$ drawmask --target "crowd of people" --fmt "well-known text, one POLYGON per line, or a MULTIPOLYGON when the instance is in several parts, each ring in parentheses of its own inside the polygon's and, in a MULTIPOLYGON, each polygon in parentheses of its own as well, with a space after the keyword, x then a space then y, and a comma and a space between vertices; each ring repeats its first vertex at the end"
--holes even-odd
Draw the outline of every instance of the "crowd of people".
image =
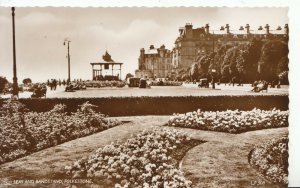
MULTIPOLYGON (((76 90, 84 90, 90 87, 96 88, 109 87, 123 87, 130 84, 123 81, 97 81, 89 80, 75 79, 71 81, 58 79, 49 79, 44 83, 31 83, 27 85, 21 86, 22 90, 27 91, 34 93, 30 96, 34 98, 46 97, 47 89, 52 91, 56 91, 58 86, 63 87, 64 91, 68 92, 72 92, 76 90)), ((198 84, 198 87, 213 88, 214 84, 218 85, 222 84, 220 79, 216 81, 206 79, 194 80, 186 80, 185 82, 177 81, 171 81, 167 79, 166 80, 160 79, 155 80, 145 80, 149 88, 152 86, 179 86, 183 84, 183 83, 188 84, 198 84)), ((251 91, 255 92, 268 91, 268 88, 280 88, 281 84, 280 80, 275 80, 271 82, 268 82, 264 80, 258 80, 260 81, 254 81, 251 85, 252 87, 251 91)), ((228 82, 223 84, 230 86, 242 86, 244 85, 242 80, 233 78, 228 82)), ((138 88, 140 85, 138 83, 138 88)))
MULTIPOLYGON (((252 88, 251 92, 252 91, 254 92, 267 91, 268 89, 269 88, 281 88, 281 81, 279 80, 273 80, 272 82, 268 82, 264 80, 256 80, 251 84, 252 88)), ((221 80, 220 79, 216 82, 212 81, 214 80, 209 80, 205 78, 204 79, 200 79, 199 82, 196 81, 198 80, 187 80, 183 83, 188 84, 196 84, 198 83, 198 87, 205 87, 207 88, 212 87, 213 89, 213 84, 219 85, 221 84, 221 80)), ((244 83, 242 79, 239 79, 233 78, 228 82, 223 82, 226 87, 226 85, 231 86, 244 86, 244 83)))
POLYGON ((65 86, 67 83, 67 82, 64 78, 62 82, 61 79, 56 80, 58 79, 51 79, 49 80, 48 78, 47 82, 47 86, 50 87, 51 90, 56 90, 58 84, 60 87, 61 85, 65 86))
POLYGON ((257 92, 264 91, 264 90, 267 91, 270 84, 270 88, 276 88, 274 87, 281 88, 281 84, 280 79, 277 83, 277 85, 275 80, 271 82, 270 83, 264 80, 260 80, 258 81, 254 81, 252 85, 253 89, 251 91, 257 92))

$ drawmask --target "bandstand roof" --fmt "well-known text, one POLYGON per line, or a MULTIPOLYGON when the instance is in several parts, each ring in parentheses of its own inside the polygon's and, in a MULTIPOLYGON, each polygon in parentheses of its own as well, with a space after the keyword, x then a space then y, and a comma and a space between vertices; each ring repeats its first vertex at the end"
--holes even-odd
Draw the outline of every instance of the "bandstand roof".
POLYGON ((116 61, 112 60, 111 56, 107 51, 107 49, 105 53, 102 57, 104 61, 105 62, 93 62, 89 64, 94 65, 103 65, 107 64, 112 65, 121 65, 124 63, 118 62, 114 62, 116 61))
POLYGON ((99 65, 110 64, 110 65, 114 64, 118 65, 122 65, 124 63, 118 62, 92 62, 89 64, 94 65, 99 65))

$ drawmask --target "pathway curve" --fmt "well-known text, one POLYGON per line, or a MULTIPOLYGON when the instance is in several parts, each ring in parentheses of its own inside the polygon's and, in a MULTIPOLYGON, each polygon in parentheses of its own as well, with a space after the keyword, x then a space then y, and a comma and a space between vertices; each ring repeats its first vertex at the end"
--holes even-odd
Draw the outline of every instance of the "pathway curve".
MULTIPOLYGON (((127 140, 131 135, 148 128, 165 124, 169 118, 168 116, 136 116, 134 117, 119 117, 118 119, 125 121, 132 121, 121 125, 117 126, 92 135, 67 142, 32 154, 14 161, 0 165, 0 188, 2 188, 1 182, 9 180, 27 179, 29 180, 44 179, 42 178, 51 179, 57 179, 62 178, 65 172, 64 167, 71 164, 85 156, 87 156, 93 151, 108 144, 117 140, 127 140)), ((42 184, 32 184, 32 186, 40 187, 42 184)), ((24 187, 21 185, 17 186, 15 185, 11 187, 24 187)))
MULTIPOLYGON (((253 147, 258 144, 272 138, 278 138, 288 133, 288 128, 266 129, 268 130, 255 131, 239 134, 233 134, 190 129, 169 127, 171 129, 180 129, 190 133, 193 138, 208 141, 189 150, 183 160, 182 168, 185 172, 186 177, 193 181, 194 187, 257 187, 250 184, 252 183, 262 183, 263 181, 267 184, 261 187, 277 187, 257 175, 257 171, 252 168, 248 163, 248 154, 253 147)), ((1 181, 20 179, 40 179, 44 178, 51 179, 56 179, 63 178, 65 172, 64 167, 85 156, 87 156, 93 151, 116 140, 125 140, 132 135, 144 129, 148 129, 157 126, 161 126, 168 121, 169 116, 133 116, 131 117, 119 117, 120 120, 131 122, 109 129, 99 133, 71 141, 32 154, 14 161, 0 165, 0 187, 2 188, 1 181)), ((20 185, 18 186, 14 185, 13 187, 25 187, 20 185)), ((42 187, 39 183, 35 187, 42 187)), ((47 187, 56 187, 54 184, 47 187)))
POLYGON ((268 129, 237 134, 218 133, 206 131, 186 129, 186 131, 192 133, 192 138, 206 140, 207 142, 199 145, 188 151, 186 155, 183 159, 183 170, 187 178, 192 181, 195 187, 244 187, 259 187, 268 188, 285 187, 283 186, 275 185, 259 175, 257 171, 250 166, 248 162, 248 155, 251 149, 256 145, 258 145, 273 138, 278 138, 288 134, 288 128, 276 128, 274 129, 268 129))

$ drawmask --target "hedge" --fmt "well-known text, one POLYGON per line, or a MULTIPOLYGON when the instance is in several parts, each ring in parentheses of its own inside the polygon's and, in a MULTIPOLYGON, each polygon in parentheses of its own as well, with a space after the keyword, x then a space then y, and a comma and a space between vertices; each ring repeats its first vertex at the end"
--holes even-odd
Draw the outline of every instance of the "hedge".
MULTIPOLYGON (((260 96, 178 96, 170 97, 172 96, 150 97, 121 97, 99 98, 57 98, 35 99, 20 99, 20 102, 26 105, 27 108, 32 111, 43 112, 51 110, 55 104, 61 103, 67 105, 67 112, 75 112, 79 105, 80 105, 87 101, 99 107, 95 110, 110 116, 125 116, 148 115, 170 115, 174 113, 183 113, 200 109, 206 111, 220 111, 229 109, 233 110, 237 109, 242 110, 252 110, 253 108, 257 108, 267 110, 275 108, 282 110, 288 110, 289 99, 287 95, 264 95, 260 96)), ((0 105, 2 105, 4 99, 0 99, 0 105)))

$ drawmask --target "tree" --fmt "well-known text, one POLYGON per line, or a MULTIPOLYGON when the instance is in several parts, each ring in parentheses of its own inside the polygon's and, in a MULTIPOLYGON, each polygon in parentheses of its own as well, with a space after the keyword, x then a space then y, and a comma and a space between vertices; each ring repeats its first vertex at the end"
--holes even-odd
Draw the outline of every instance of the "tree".
POLYGON ((289 71, 284 71, 278 75, 279 78, 281 82, 281 84, 289 84, 288 75, 289 71))
POLYGON ((1 76, 0 77, 0 93, 4 93, 3 92, 6 86, 7 83, 8 85, 8 82, 6 78, 1 76))
POLYGON ((184 80, 188 80, 189 76, 186 74, 182 74, 181 76, 181 80, 186 81, 184 80))
POLYGON ((260 74, 261 78, 267 81, 272 81, 278 78, 278 65, 280 60, 285 56, 287 56, 288 52, 288 47, 287 43, 284 42, 279 40, 272 40, 265 43, 262 48, 262 52, 259 63, 258 64, 258 73, 260 74))
POLYGON ((134 75, 130 73, 127 73, 126 76, 125 80, 127 80, 129 78, 134 77, 134 75))
POLYGON ((29 78, 25 78, 24 80, 23 78, 23 84, 25 85, 33 83, 31 82, 33 81, 29 78))
POLYGON ((222 69, 221 70, 221 75, 222 81, 227 82, 231 81, 230 80, 230 70, 229 65, 224 65, 222 69))
POLYGON ((258 39, 254 38, 247 47, 248 54, 246 55, 245 60, 245 66, 244 64, 245 74, 244 81, 252 82, 258 79, 258 64, 261 54, 261 50, 263 43, 261 40, 262 39, 258 39))
POLYGON ((289 71, 289 60, 287 55, 283 57, 279 60, 277 68, 277 75, 278 75, 285 71, 289 71))
POLYGON ((282 57, 279 62, 277 68, 277 73, 278 77, 280 80, 282 84, 289 84, 288 76, 289 70, 288 63, 289 65, 289 60, 287 55, 283 57, 282 57))
POLYGON ((199 76, 198 64, 196 63, 194 63, 191 67, 190 71, 189 72, 190 79, 193 81, 193 80, 197 80, 199 76))
POLYGON ((209 55, 205 55, 200 58, 199 58, 198 62, 200 66, 198 69, 199 73, 199 77, 202 78, 206 78, 208 77, 208 73, 211 62, 212 61, 211 54, 207 54, 209 55))

